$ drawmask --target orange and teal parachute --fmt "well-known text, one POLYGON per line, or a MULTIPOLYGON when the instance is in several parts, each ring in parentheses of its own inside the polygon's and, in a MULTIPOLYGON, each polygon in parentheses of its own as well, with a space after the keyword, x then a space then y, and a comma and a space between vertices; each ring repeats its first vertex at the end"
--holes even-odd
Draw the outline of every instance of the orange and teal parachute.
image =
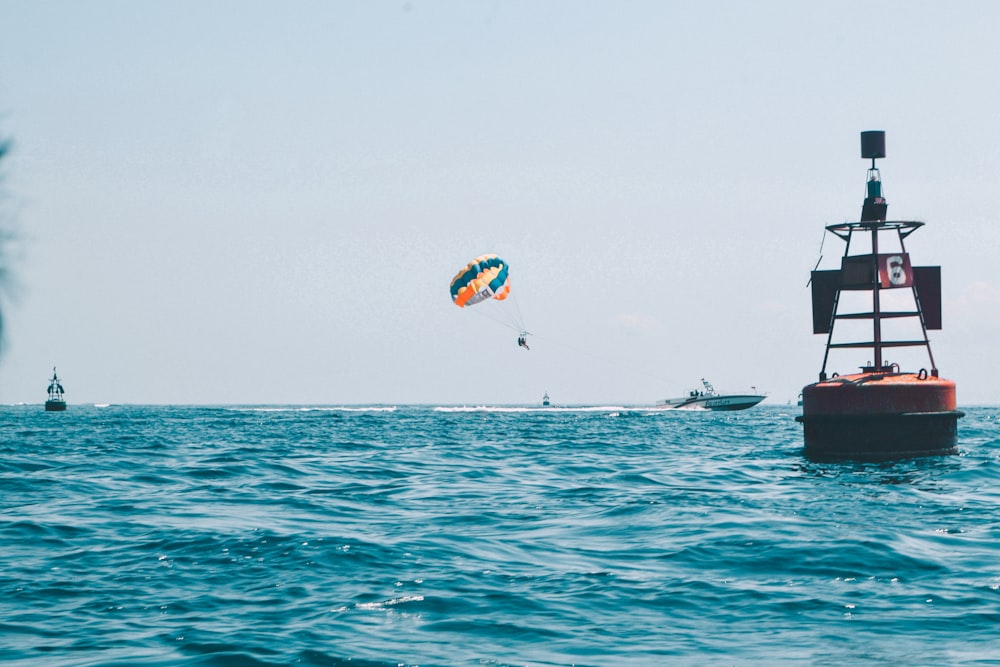
POLYGON ((459 307, 470 306, 489 299, 505 300, 510 292, 510 288, 507 263, 496 255, 486 254, 476 258, 456 274, 451 283, 450 290, 453 301, 459 307))

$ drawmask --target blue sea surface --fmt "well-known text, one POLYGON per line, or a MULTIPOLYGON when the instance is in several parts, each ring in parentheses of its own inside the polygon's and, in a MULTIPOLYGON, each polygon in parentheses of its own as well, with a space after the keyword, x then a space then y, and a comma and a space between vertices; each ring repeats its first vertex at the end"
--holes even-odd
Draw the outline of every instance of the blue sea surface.
POLYGON ((959 423, 959 454, 881 463, 816 463, 804 458, 797 408, 763 405, 740 413, 648 411, 611 407, 550 409, 426 406, 298 407, 70 406, 66 413, 45 413, 40 406, 0 406, 0 662, 10 666, 323 665, 374 667, 469 665, 765 665, 785 664, 1000 665, 1000 408, 972 407, 959 423))

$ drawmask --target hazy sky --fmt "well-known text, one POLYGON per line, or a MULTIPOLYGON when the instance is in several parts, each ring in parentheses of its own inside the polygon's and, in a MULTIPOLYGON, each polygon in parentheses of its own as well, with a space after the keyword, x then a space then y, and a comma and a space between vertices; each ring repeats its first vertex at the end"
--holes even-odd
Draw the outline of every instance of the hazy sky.
MULTIPOLYGON (((18 285, 4 293, 5 344, 0 363, 0 403, 41 402, 52 366, 57 365, 71 403, 534 403, 547 391, 558 403, 649 403, 685 391, 706 376, 720 389, 763 388, 773 404, 791 402, 821 369, 825 337, 812 335, 808 276, 823 252, 822 268, 838 267, 844 242, 824 233, 824 225, 859 219, 868 164, 860 158, 859 131, 885 129, 889 158, 879 161, 890 217, 928 223, 907 241, 914 265, 942 265, 944 330, 931 333, 934 356, 942 376, 957 381, 959 404, 1000 403, 996 344, 1000 337, 1000 85, 1000 2, 583 2, 575 1, 139 2, 0 0, 0 134, 15 144, 3 167, 2 219, 20 235, 9 251, 18 285), (459 309, 450 302, 449 281, 466 262, 485 252, 508 260, 516 302, 459 309), (531 332, 529 353, 516 347, 517 332, 500 323, 513 311, 531 332)), ((857 350, 832 359, 829 371, 853 372, 871 353, 857 350)), ((925 353, 888 351, 908 371, 928 365, 925 353)))

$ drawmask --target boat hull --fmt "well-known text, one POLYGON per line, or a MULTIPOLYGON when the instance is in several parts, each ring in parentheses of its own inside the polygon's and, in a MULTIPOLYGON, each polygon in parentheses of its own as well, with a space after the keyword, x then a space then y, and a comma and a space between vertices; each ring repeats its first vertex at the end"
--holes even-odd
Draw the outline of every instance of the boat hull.
POLYGON ((45 411, 66 411, 66 405, 65 401, 57 400, 47 400, 45 404, 45 411))
POLYGON ((922 374, 904 373, 864 373, 834 378, 803 388, 802 415, 795 419, 803 424, 806 455, 811 458, 830 459, 883 460, 956 453, 957 420, 965 414, 956 409, 955 382, 922 374))
POLYGON ((756 405, 765 399, 765 395, 713 395, 685 398, 669 399, 658 404, 657 407, 661 409, 690 410, 733 411, 747 409, 756 405))

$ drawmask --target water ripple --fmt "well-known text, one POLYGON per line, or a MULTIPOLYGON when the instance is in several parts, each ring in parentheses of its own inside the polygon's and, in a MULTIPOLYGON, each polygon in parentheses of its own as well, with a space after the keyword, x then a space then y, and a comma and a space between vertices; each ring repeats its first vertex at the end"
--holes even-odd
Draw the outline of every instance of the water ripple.
POLYGON ((959 455, 874 464, 809 462, 801 455, 801 434, 788 409, 761 406, 745 413, 648 414, 619 407, 557 411, 379 406, 326 408, 77 406, 55 419, 32 406, 0 408, 0 486, 0 660, 9 665, 329 665, 383 667, 404 665, 895 664, 997 664, 1000 609, 1000 442, 996 409, 971 408, 962 423, 959 455))

